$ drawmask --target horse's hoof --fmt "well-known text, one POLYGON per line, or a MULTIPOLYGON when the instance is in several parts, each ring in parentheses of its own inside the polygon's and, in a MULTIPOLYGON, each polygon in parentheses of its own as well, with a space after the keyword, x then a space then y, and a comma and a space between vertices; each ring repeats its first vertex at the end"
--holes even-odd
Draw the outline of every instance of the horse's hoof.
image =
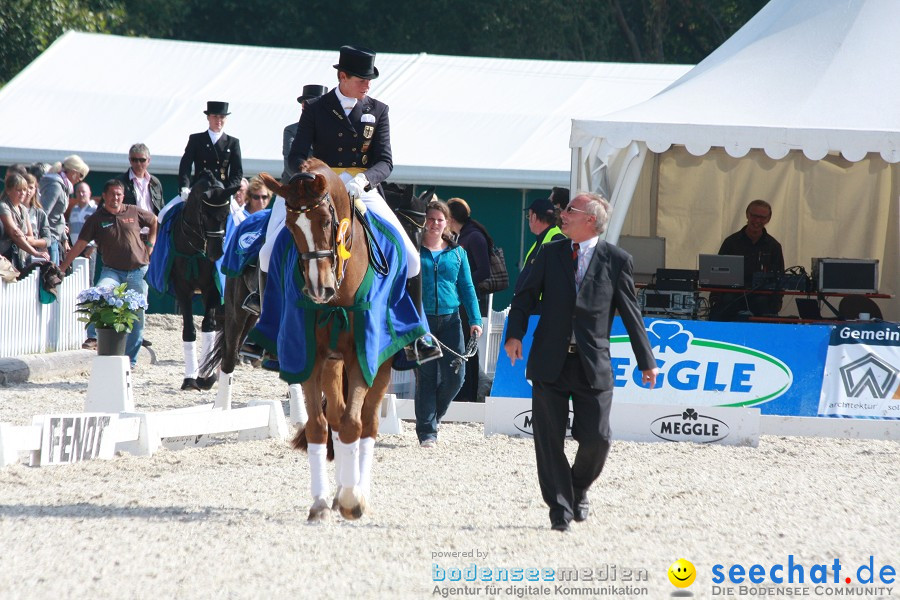
POLYGON ((198 385, 197 379, 193 378, 185 378, 182 383, 181 390, 193 390, 198 391, 202 388, 198 385))
POLYGON ((216 382, 217 378, 215 375, 212 375, 208 377, 197 377, 196 382, 198 389, 205 390, 209 390, 213 387, 216 382))
POLYGON ((327 520, 330 514, 331 510, 326 500, 322 498, 318 498, 314 503, 310 509, 308 516, 307 521, 312 523, 317 522, 321 522, 327 520))
POLYGON ((347 520, 355 520, 360 518, 364 514, 366 507, 366 501, 364 496, 358 492, 356 487, 350 488, 342 488, 337 496, 340 514, 347 520))

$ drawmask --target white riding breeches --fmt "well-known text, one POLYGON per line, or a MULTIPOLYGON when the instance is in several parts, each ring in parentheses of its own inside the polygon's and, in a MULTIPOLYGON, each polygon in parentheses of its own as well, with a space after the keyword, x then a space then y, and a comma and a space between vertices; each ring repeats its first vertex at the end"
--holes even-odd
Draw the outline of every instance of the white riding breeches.
MULTIPOLYGON (((361 200, 367 208, 392 225, 399 238, 403 240, 407 256, 407 278, 412 278, 420 272, 420 257, 418 251, 402 227, 398 218, 385 201, 375 189, 362 194, 361 200)), ((273 245, 281 229, 284 225, 286 216, 285 201, 280 196, 276 196, 266 232, 266 238, 259 255, 259 264, 262 271, 267 273, 273 245)), ((347 172, 340 176, 344 182, 352 178, 347 172)))

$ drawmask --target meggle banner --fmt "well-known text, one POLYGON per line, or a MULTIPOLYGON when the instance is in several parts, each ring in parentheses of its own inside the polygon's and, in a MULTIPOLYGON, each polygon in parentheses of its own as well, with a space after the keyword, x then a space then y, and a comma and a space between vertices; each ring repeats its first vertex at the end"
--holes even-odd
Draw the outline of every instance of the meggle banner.
POLYGON ((880 322, 863 325, 841 325, 834 327, 831 334, 821 392, 819 410, 820 416, 832 416, 889 419, 900 419, 900 335, 900 326, 895 323, 880 322))
MULTIPOLYGON (((616 391, 615 402, 681 406, 756 406, 764 414, 792 416, 818 416, 819 408, 816 399, 820 391, 830 330, 828 326, 643 319, 660 371, 656 388, 649 390, 641 384, 641 379, 626 331, 620 318, 616 316, 612 330, 610 350, 616 391)), ((501 346, 491 395, 497 397, 531 397, 531 384, 525 378, 525 368, 538 317, 532 316, 523 345, 524 360, 511 367, 501 346)))

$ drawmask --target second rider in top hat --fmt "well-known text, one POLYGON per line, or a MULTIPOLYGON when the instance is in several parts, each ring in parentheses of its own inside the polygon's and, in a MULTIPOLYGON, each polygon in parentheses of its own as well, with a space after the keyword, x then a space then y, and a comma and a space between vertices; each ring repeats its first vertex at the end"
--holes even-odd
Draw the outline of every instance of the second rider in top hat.
MULTIPOLYGON (((368 49, 344 45, 340 50, 339 63, 333 66, 338 70, 339 85, 328 93, 309 101, 300 118, 297 132, 288 157, 287 176, 295 175, 300 164, 311 156, 322 160, 341 176, 352 199, 361 199, 367 208, 395 227, 407 250, 408 278, 414 277, 419 273, 420 265, 418 250, 404 233, 399 220, 376 189, 390 174, 393 168, 387 105, 367 95, 371 81, 380 75, 374 65, 375 53, 368 49)), ((423 337, 406 353, 420 363, 441 357, 441 350, 423 337)), ((421 311, 420 299, 414 297, 413 301, 421 311)))

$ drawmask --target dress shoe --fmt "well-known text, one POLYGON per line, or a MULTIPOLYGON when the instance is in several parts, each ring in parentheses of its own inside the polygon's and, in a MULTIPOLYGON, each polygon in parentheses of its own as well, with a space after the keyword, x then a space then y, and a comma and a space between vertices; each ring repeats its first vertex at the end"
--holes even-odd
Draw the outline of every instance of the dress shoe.
POLYGON ((587 496, 587 490, 574 489, 574 520, 577 522, 583 522, 588 518, 590 510, 590 502, 587 496))
POLYGON ((97 350, 97 338, 87 338, 82 345, 82 349, 91 350, 97 350))
POLYGON ((569 522, 565 518, 561 517, 551 519, 551 527, 552 531, 567 532, 570 530, 569 522))

